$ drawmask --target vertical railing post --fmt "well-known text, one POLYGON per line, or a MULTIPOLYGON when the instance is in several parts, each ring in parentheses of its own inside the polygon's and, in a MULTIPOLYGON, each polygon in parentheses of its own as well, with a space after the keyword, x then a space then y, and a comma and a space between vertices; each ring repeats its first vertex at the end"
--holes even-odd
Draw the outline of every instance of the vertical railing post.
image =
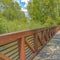
POLYGON ((35 51, 38 51, 38 37, 36 33, 34 35, 34 47, 35 51))
POLYGON ((47 40, 46 29, 45 31, 45 36, 44 34, 45 38, 45 41, 47 41, 47 40))
POLYGON ((25 49, 25 40, 23 36, 18 42, 19 44, 19 51, 20 55, 19 53, 20 59, 21 60, 26 60, 25 49))
POLYGON ((49 29, 50 39, 51 37, 51 29, 49 29))
POLYGON ((55 27, 53 27, 53 36, 55 33, 55 27))
POLYGON ((55 28, 57 27, 54 27, 54 35, 55 33, 55 28))
POLYGON ((50 28, 48 28, 48 36, 50 40, 50 28))
POLYGON ((52 37, 54 34, 54 29, 52 27, 52 37))
POLYGON ((48 30, 48 38, 50 41, 50 27, 48 30))
POLYGON ((48 36, 48 41, 50 37, 49 29, 49 27, 47 32, 48 36))
POLYGON ((52 36, 52 28, 51 30, 51 38, 52 36))
POLYGON ((47 31, 45 29, 45 40, 48 41, 47 31))
POLYGON ((49 39, 49 33, 47 28, 46 32, 47 38, 47 42, 49 39))
POLYGON ((45 40, 44 35, 44 31, 41 31, 41 45, 44 46, 46 41, 45 40))

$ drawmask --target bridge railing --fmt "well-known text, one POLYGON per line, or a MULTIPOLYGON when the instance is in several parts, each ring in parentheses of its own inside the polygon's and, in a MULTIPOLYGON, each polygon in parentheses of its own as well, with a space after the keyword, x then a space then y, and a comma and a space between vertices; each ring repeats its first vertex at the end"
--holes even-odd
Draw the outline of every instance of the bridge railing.
POLYGON ((48 27, 36 29, 25 31, 14 32, 5 34, 1 34, 0 37, 0 60, 32 60, 34 56, 38 53, 38 51, 44 47, 45 45, 52 37, 60 28, 59 26, 54 26, 52 27, 48 27))

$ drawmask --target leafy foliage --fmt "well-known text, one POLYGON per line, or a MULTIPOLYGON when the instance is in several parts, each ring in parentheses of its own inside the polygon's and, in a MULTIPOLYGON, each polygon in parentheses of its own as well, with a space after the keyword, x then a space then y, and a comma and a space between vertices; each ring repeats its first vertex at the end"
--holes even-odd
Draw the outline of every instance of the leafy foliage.
POLYGON ((19 28, 22 29, 18 26, 22 24, 21 22, 25 22, 26 20, 26 18, 24 12, 22 12, 20 7, 17 2, 13 2, 12 0, 0 0, 0 33, 5 33, 19 30, 19 28))
POLYGON ((45 26, 59 25, 60 23, 60 0, 34 0, 30 2, 29 3, 27 7, 29 15, 29 16, 31 19, 32 20, 27 20, 25 16, 24 12, 22 12, 20 7, 17 2, 13 2, 13 0, 0 0, 0 34, 9 32, 23 30, 37 28, 45 26))
POLYGON ((60 18, 59 20, 60 15, 59 17, 60 9, 59 10, 60 6, 60 0, 33 0, 31 3, 30 1, 28 6, 27 6, 30 16, 32 20, 36 20, 40 21, 43 26, 47 26, 48 24, 48 26, 55 25, 59 24, 60 18))
POLYGON ((16 20, 23 19, 23 16, 25 19, 25 16, 23 12, 21 11, 20 7, 16 1, 14 4, 14 2, 10 0, 6 1, 8 0, 0 0, 0 1, 5 7, 3 8, 5 8, 3 12, 1 13, 0 11, 0 14, 4 17, 9 20, 13 20, 18 19, 16 20))

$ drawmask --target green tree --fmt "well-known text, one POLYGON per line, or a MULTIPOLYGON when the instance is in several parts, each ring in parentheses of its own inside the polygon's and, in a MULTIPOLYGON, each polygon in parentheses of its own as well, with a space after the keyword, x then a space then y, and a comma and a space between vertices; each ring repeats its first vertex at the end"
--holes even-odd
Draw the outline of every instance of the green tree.
POLYGON ((58 21, 59 13, 60 10, 59 10, 59 2, 60 0, 33 0, 32 2, 29 2, 29 4, 28 5, 27 8, 28 8, 29 13, 32 20, 40 21, 42 25, 44 25, 48 23, 46 22, 47 20, 50 21, 48 17, 50 17, 51 18, 51 22, 49 22, 48 26, 51 24, 51 25, 58 24, 57 22, 58 21), (54 23, 55 21, 56 23, 54 23), (52 22, 52 23, 51 23, 52 22))
POLYGON ((13 2, 13 0, 0 0, 0 33, 5 33, 19 30, 21 29, 21 25, 23 21, 24 23, 26 20, 26 18, 24 12, 22 12, 20 7, 17 2, 13 2))
POLYGON ((11 0, 0 0, 0 4, 1 2, 4 6, 4 11, 2 12, 0 12, 0 14, 4 17, 9 20, 15 20, 15 19, 19 20, 23 19, 23 16, 25 19, 25 16, 23 12, 22 12, 20 7, 16 1, 15 3, 11 0))

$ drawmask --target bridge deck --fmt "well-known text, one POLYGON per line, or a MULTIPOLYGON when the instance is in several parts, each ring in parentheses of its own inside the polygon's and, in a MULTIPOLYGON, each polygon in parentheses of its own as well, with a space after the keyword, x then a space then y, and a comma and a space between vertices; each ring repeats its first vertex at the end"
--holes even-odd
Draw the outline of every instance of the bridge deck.
POLYGON ((47 44, 39 53, 33 60, 60 60, 60 31, 58 32, 57 32, 55 36, 50 40, 51 41, 47 43, 47 44))

